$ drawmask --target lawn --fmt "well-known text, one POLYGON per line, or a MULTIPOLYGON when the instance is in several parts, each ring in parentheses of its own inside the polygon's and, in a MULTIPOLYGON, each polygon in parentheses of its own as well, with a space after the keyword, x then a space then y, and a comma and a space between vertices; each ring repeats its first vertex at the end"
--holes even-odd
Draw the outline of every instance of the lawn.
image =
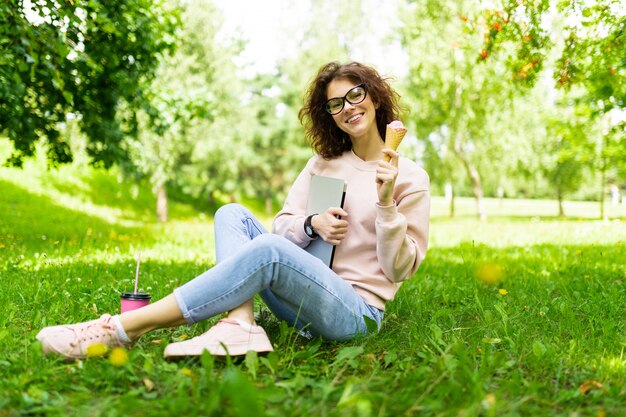
POLYGON ((42 326, 91 319, 119 309, 119 292, 132 290, 137 250, 142 252, 140 287, 158 299, 213 264, 212 217, 181 203, 172 203, 172 221, 162 226, 153 221, 153 199, 147 187, 123 181, 115 171, 103 172, 73 165, 49 172, 38 162, 29 162, 24 171, 0 167, 0 415, 147 416, 195 415, 238 416, 626 416, 626 262, 626 208, 607 205, 612 221, 597 221, 597 204, 568 202, 565 210, 571 217, 558 220, 556 202, 489 200, 490 220, 483 224, 471 217, 472 200, 457 199, 458 218, 447 218, 445 200, 434 197, 429 255, 417 274, 401 288, 395 301, 389 305, 381 333, 367 339, 344 343, 307 341, 273 318, 257 303, 260 323, 265 326, 276 350, 263 358, 250 354, 242 360, 215 360, 209 356, 172 363, 161 358, 165 344, 201 334, 210 323, 157 331, 145 336, 123 357, 104 356, 71 363, 44 356, 34 336, 42 326))

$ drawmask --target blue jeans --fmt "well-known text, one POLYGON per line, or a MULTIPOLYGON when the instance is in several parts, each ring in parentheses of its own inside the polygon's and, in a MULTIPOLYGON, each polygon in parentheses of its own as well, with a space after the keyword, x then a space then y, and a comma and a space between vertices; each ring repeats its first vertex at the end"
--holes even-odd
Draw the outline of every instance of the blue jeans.
POLYGON ((257 219, 245 208, 235 203, 220 207, 215 216, 216 265, 194 279, 174 290, 175 297, 186 321, 191 324, 230 310, 259 294, 270 310, 279 318, 298 328, 330 340, 346 340, 360 334, 368 334, 364 317, 370 318, 380 327, 384 312, 367 304, 353 288, 322 262, 282 236, 269 233, 257 219))

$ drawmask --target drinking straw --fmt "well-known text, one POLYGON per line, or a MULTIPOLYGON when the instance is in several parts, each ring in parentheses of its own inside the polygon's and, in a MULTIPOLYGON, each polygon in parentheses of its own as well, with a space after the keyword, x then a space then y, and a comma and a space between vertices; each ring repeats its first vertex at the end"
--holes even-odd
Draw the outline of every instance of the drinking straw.
POLYGON ((141 253, 139 250, 137 260, 136 274, 134 286, 134 293, 137 293, 138 287, 138 279, 140 264, 141 253))

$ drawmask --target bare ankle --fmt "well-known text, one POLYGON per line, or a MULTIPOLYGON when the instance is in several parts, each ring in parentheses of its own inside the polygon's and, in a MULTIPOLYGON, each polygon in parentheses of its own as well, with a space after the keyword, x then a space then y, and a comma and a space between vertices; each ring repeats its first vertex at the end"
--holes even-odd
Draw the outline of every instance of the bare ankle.
POLYGON ((232 311, 227 314, 227 318, 239 320, 254 326, 256 323, 253 315, 248 314, 236 311, 232 311))

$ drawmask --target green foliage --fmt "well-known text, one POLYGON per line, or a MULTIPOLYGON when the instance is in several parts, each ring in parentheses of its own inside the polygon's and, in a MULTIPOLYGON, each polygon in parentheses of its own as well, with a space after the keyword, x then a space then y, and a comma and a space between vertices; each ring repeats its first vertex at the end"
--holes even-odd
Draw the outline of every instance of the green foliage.
POLYGON ((623 152, 626 147, 626 120, 625 122, 614 124, 603 139, 603 145, 600 154, 600 159, 604 160, 606 165, 613 165, 612 175, 613 175, 612 181, 619 184, 623 187, 626 185, 626 159, 623 152))
POLYGON ((485 195, 494 195, 497 187, 503 187, 508 195, 546 195, 546 183, 560 194, 581 189, 579 194, 596 199, 600 193, 593 190, 605 174, 612 182, 622 184, 621 166, 624 160, 622 107, 619 90, 624 79, 619 70, 623 64, 623 13, 616 2, 570 2, 557 8, 546 1, 527 2, 507 1, 480 5, 470 2, 410 2, 404 13, 403 42, 409 54, 411 66, 407 84, 408 97, 414 109, 412 120, 419 139, 426 141, 424 162, 429 171, 435 190, 442 190, 444 182, 455 184, 462 194, 469 190, 461 181, 464 169, 474 188, 485 187, 485 195), (575 67, 567 72, 578 76, 551 84, 545 75, 555 70, 562 75, 564 62, 575 67), (555 138, 569 130, 567 144, 555 138), (552 123, 540 114, 555 115, 552 123), (554 89, 568 86, 567 94, 554 89))
POLYGON ((127 159, 127 151, 122 142, 125 135, 136 133, 135 111, 147 104, 144 90, 156 69, 159 55, 174 46, 173 32, 178 22, 176 12, 165 7, 162 2, 144 1, 80 1, 64 3, 62 7, 56 2, 51 0, 26 3, 20 0, 11 0, 0 5, 0 132, 5 133, 15 145, 15 151, 8 163, 20 166, 24 156, 32 156, 39 137, 45 137, 48 144, 48 157, 52 164, 71 162, 72 155, 67 139, 59 134, 59 126, 70 112, 78 115, 81 129, 90 139, 87 150, 92 159, 107 166, 127 159))
POLYGON ((550 29, 548 22, 551 13, 549 0, 541 0, 530 2, 520 2, 516 0, 505 0, 482 9, 474 16, 466 18, 469 30, 484 35, 479 59, 486 61, 496 54, 507 53, 506 67, 509 72, 509 80, 517 85, 524 86, 534 85, 538 80, 547 58, 547 52, 552 44, 550 29))
POLYGON ((83 163, 98 161, 106 166, 118 163, 130 182, 147 178, 154 187, 215 207, 221 201, 254 201, 270 213, 278 208, 299 171, 311 154, 297 117, 304 91, 319 67, 331 60, 345 61, 380 55, 400 40, 408 58, 408 68, 383 68, 392 76, 404 77, 393 83, 410 109, 407 122, 412 136, 405 145, 430 174, 433 193, 442 193, 448 183, 454 186, 454 195, 497 196, 553 196, 556 178, 567 178, 570 197, 597 200, 609 183, 625 188, 624 71, 624 16, 618 0, 558 2, 505 0, 487 3, 444 0, 428 2, 398 1, 400 22, 389 21, 360 0, 351 0, 340 7, 330 0, 306 2, 307 19, 283 22, 285 49, 297 44, 296 53, 286 54, 268 73, 255 73, 243 53, 247 42, 239 34, 229 35, 218 3, 212 1, 160 2, 72 2, 62 5, 46 0, 34 3, 14 0, 0 4, 0 132, 10 138, 15 150, 10 162, 20 164, 24 156, 33 154, 38 137, 46 136, 45 151, 52 163, 67 161, 79 154, 83 163), (571 142, 586 142, 585 146, 562 146, 556 156, 555 126, 543 114, 561 118, 566 107, 576 107, 577 116, 563 116, 572 123, 571 142), (582 163, 565 163, 564 153, 574 156, 582 148, 590 158, 582 163), (568 171, 554 176, 558 161, 568 171), (23 7, 32 7, 35 13, 27 15, 23 7), (362 30, 380 26, 380 32, 362 30))
POLYGON ((559 85, 566 87, 579 83, 585 86, 589 94, 589 102, 593 107, 601 100, 602 111, 609 110, 614 107, 624 108, 626 103, 626 34, 623 29, 626 24, 626 15, 623 11, 623 4, 616 0, 607 0, 596 2, 587 2, 576 0, 567 2, 560 2, 560 10, 568 16, 576 16, 579 21, 575 24, 570 24, 567 28, 566 42, 555 75, 559 85))
POLYGON ((233 190, 234 186, 220 188, 228 179, 236 177, 237 173, 228 163, 228 156, 237 142, 234 133, 228 126, 237 124, 239 115, 236 111, 243 92, 240 80, 236 78, 236 70, 233 60, 242 49, 237 39, 219 39, 223 18, 212 2, 192 1, 184 4, 181 27, 178 34, 179 44, 175 53, 166 55, 160 64, 148 95, 150 105, 147 112, 141 112, 138 117, 140 130, 136 138, 130 138, 126 141, 130 151, 130 171, 136 176, 148 178, 155 190, 175 186, 192 197, 205 196, 218 189, 225 193, 233 190))
MULTIPOLYGON (((494 50, 515 48, 516 52, 509 62, 509 67, 515 69, 523 65, 524 79, 533 84, 538 78, 528 76, 526 69, 532 70, 534 74, 540 67, 535 63, 548 62, 546 69, 551 72, 556 87, 568 91, 575 91, 580 101, 579 106, 583 104, 589 109, 588 117, 597 119, 603 126, 601 145, 595 150, 596 167, 604 176, 608 175, 616 183, 616 176, 622 177, 620 168, 623 164, 625 151, 623 129, 618 126, 624 122, 614 122, 611 112, 622 113, 626 104, 626 34, 624 30, 626 19, 622 2, 618 0, 606 0, 591 2, 577 0, 556 2, 555 7, 548 9, 549 1, 542 1, 521 5, 517 1, 511 0, 504 3, 506 11, 516 10, 512 17, 521 10, 526 17, 520 20, 522 26, 512 26, 517 29, 511 32, 510 25, 504 25, 502 31, 490 37, 489 46, 494 50), (583 95, 578 92, 579 86, 584 88, 583 95)), ((604 183, 600 183, 603 191, 599 194, 604 195, 604 183)))
POLYGON ((419 139, 428 142, 424 156, 425 164, 434 174, 432 180, 439 189, 446 183, 457 184, 464 176, 478 202, 480 215, 485 178, 493 193, 503 184, 505 174, 512 171, 518 161, 511 150, 516 148, 520 140, 526 140, 520 132, 520 125, 527 115, 520 112, 521 106, 512 107, 525 91, 510 80, 507 64, 514 54, 506 49, 484 49, 495 27, 501 28, 509 18, 507 12, 489 10, 472 2, 458 2, 442 0, 437 2, 413 2, 404 13, 403 42, 409 54, 410 62, 407 90, 412 107, 411 124, 419 139))
POLYGON ((568 118, 564 111, 556 114, 551 119, 547 120, 547 136, 538 153, 543 156, 543 161, 549 161, 542 166, 545 177, 554 187, 558 200, 562 201, 566 193, 574 191, 580 186, 584 179, 584 167, 590 167, 593 161, 595 145, 588 136, 588 126, 581 121, 580 115, 570 115, 568 118))
MULTIPOLYGON (((321 61, 316 48, 324 42, 316 37, 321 35, 313 25, 307 30, 314 35, 305 40, 312 44, 308 49, 317 58, 306 58, 280 63, 276 73, 245 76, 233 63, 242 50, 244 40, 219 38, 222 27, 222 17, 213 3, 196 1, 187 3, 182 17, 181 44, 176 54, 162 61, 151 96, 153 105, 163 116, 150 126, 152 119, 144 120, 142 133, 136 141, 129 141, 137 171, 150 177, 153 184, 171 184, 196 197, 223 198, 238 201, 248 197, 266 202, 267 209, 270 213, 286 193, 301 168, 312 154, 305 142, 297 116, 307 76, 312 76, 316 68, 332 56, 329 51, 321 61)), ((316 14, 320 19, 322 15, 319 10, 316 14)), ((334 43, 326 48, 332 50, 334 43)))
MULTIPOLYGON (((311 16, 304 26, 289 34, 290 40, 301 46, 297 57, 288 57, 277 63, 276 68, 269 73, 244 77, 226 82, 229 87, 234 85, 245 86, 243 96, 237 97, 237 101, 231 103, 232 110, 215 119, 217 137, 213 138, 200 149, 186 179, 196 182, 193 188, 200 189, 204 183, 204 192, 218 191, 231 196, 232 200, 241 200, 248 197, 264 202, 266 214, 271 214, 280 206, 297 175, 313 154, 306 142, 298 118, 304 92, 319 67, 332 60, 348 60, 347 44, 354 45, 351 41, 342 46, 338 31, 346 38, 356 38, 364 18, 369 18, 362 13, 356 15, 353 10, 362 10, 360 0, 354 0, 345 8, 337 8, 335 2, 323 1, 311 3, 311 16)), ((240 91, 236 86, 229 91, 240 91)))

